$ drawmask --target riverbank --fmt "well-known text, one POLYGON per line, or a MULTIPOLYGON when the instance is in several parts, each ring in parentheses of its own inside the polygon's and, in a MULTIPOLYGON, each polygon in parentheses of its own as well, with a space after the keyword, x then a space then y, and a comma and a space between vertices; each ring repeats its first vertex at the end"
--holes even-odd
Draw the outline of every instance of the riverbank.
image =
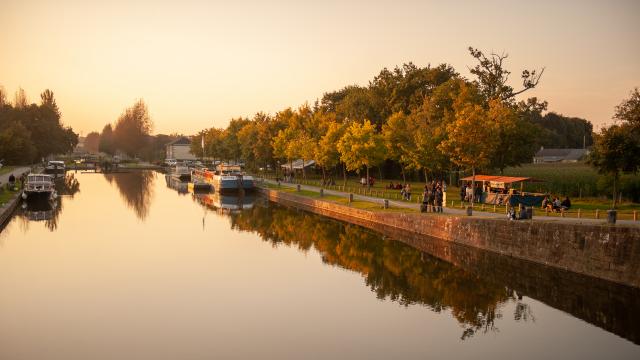
POLYGON ((629 286, 640 287, 640 229, 635 226, 599 224, 537 220, 527 221, 512 221, 497 217, 470 217, 447 214, 443 215, 380 211, 373 211, 271 189, 261 188, 262 192, 269 200, 336 219, 353 223, 377 230, 395 229, 418 235, 410 244, 418 249, 426 251, 430 246, 430 237, 449 242, 492 252, 629 286))
MULTIPOLYGON (((0 202, 0 229, 10 218, 16 208, 20 202, 20 197, 21 191, 14 192, 10 190, 1 190, 9 193, 9 197, 6 201, 0 202)), ((5 187, 8 181, 9 176, 12 174, 18 179, 19 179, 21 175, 30 172, 31 169, 28 167, 14 167, 10 170, 0 175, 0 186, 5 187)))

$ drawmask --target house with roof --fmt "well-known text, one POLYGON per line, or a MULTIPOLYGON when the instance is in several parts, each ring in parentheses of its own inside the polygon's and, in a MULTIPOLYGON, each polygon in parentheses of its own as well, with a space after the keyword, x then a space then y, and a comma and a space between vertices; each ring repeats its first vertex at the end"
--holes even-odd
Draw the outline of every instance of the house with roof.
POLYGON ((306 160, 305 159, 304 164, 302 159, 298 159, 296 160, 295 160, 290 163, 285 163, 281 165, 281 168, 285 170, 290 171, 292 167, 294 171, 297 170, 302 170, 303 165, 305 169, 309 168, 314 169, 316 164, 315 160, 306 160))
POLYGON ((165 155, 167 159, 175 159, 179 161, 188 160, 196 160, 196 156, 191 153, 191 140, 188 138, 183 136, 169 143, 165 147, 165 155))
POLYGON ((534 155, 533 162, 534 164, 545 163, 561 162, 566 163, 575 163, 583 159, 588 155, 589 151, 588 149, 580 149, 570 148, 564 149, 550 148, 546 149, 542 148, 534 155))

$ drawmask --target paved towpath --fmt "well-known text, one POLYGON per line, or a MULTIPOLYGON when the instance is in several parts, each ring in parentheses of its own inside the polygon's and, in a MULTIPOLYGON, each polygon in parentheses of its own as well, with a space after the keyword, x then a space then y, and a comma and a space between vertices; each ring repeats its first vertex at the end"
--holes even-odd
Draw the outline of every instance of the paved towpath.
MULTIPOLYGON (((536 216, 534 212, 533 220, 537 221, 560 222, 570 224, 582 224, 597 225, 606 223, 606 218, 602 219, 590 219, 582 218, 558 217, 536 216)), ((389 200, 389 206, 399 208, 403 208, 419 210, 420 204, 416 203, 412 203, 394 200, 389 200)), ((474 217, 483 218, 506 218, 506 214, 489 212, 473 211, 474 217)), ((354 194, 354 199, 357 200, 375 203, 382 205, 384 199, 370 196, 354 194)), ((444 207, 444 213, 453 215, 466 216, 466 210, 457 208, 444 207)), ((324 194, 331 195, 347 198, 349 193, 335 190, 324 189, 324 194)), ((636 227, 640 227, 640 221, 626 220, 618 220, 616 224, 624 225, 628 225, 636 227)), ((306 185, 301 185, 301 189, 311 191, 318 192, 321 187, 306 185)), ((281 182, 281 186, 295 188, 296 184, 281 182)), ((266 179, 260 179, 267 183, 277 185, 277 181, 266 179)))
POLYGON ((18 167, 9 172, 0 175, 0 185, 3 185, 7 183, 10 176, 13 173, 16 178, 16 180, 19 180, 20 176, 24 173, 26 172, 30 172, 31 168, 29 167, 18 167))

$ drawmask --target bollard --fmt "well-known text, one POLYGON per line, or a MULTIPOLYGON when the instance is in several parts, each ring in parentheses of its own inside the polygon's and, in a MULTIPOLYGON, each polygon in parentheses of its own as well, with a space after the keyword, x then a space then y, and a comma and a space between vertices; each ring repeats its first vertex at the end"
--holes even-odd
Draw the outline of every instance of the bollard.
POLYGON ((532 220, 534 215, 534 211, 533 207, 527 207, 527 213, 528 219, 532 220))
POLYGON ((595 214, 595 218, 598 219, 599 219, 599 209, 596 209, 595 214))
POLYGON ((577 212, 577 217, 580 218, 581 218, 581 209, 578 209, 577 212))
POLYGON ((472 216, 472 212, 473 210, 472 206, 467 206, 466 211, 466 215, 468 216, 472 216))
POLYGON ((607 223, 611 224, 615 224, 617 219, 617 211, 613 209, 607 211, 607 223))
POLYGON ((388 209, 389 207, 389 200, 385 199, 383 202, 383 205, 384 209, 388 209))
POLYGON ((496 213, 497 211, 496 205, 494 203, 493 208, 493 213, 496 213))
POLYGON ((633 220, 636 221, 637 221, 637 212, 635 209, 633 212, 633 220))
POLYGON ((485 207, 484 203, 481 205, 481 211, 484 211, 485 208, 484 205, 485 207))
POLYGON ((319 190, 319 196, 322 197, 324 196, 324 192, 322 188, 319 190))
POLYGON ((301 191, 301 186, 302 185, 298 184, 296 186, 296 191, 299 192, 301 191))
POLYGON ((545 215, 548 216, 549 216, 549 209, 547 208, 545 208, 545 215))
POLYGON ((452 199, 451 204, 452 209, 454 206, 454 202, 452 199))
POLYGON ((561 209, 560 212, 560 216, 564 218, 565 217, 565 213, 564 209, 561 209))
POLYGON ((353 193, 349 193, 349 203, 352 203, 353 201, 353 193))

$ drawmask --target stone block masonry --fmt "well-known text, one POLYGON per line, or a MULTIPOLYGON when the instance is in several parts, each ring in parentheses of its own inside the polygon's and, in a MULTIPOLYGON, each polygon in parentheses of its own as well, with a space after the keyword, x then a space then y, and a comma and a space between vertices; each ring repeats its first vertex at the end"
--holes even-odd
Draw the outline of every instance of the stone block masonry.
POLYGON ((429 237, 492 252, 626 285, 640 288, 640 228, 619 226, 551 222, 542 220, 524 221, 510 221, 506 219, 449 216, 445 215, 368 211, 330 202, 313 199, 269 189, 261 190, 269 200, 381 231, 390 228, 421 235, 423 239, 414 240, 409 244, 425 252, 429 247, 429 237))

